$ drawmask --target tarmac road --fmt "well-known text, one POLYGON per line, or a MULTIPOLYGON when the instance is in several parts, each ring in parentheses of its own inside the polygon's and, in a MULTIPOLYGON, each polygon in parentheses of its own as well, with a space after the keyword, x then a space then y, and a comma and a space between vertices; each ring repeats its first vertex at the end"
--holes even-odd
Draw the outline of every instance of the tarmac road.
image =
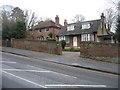
POLYGON ((2 87, 5 88, 118 88, 118 76, 116 75, 104 73, 86 69, 69 66, 60 64, 53 63, 45 61, 35 59, 27 57, 21 56, 3 52, 2 55, 2 60, 0 63, 2 63, 2 87))

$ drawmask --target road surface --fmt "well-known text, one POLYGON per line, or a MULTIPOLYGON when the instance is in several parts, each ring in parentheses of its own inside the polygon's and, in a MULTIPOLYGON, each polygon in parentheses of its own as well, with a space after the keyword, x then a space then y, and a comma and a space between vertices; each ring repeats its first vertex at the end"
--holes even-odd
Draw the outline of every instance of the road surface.
POLYGON ((12 54, 3 52, 2 55, 2 61, 0 61, 1 64, 2 62, 2 88, 118 88, 118 76, 116 75, 99 72, 86 69, 69 66, 53 63, 36 59, 22 56, 12 54))

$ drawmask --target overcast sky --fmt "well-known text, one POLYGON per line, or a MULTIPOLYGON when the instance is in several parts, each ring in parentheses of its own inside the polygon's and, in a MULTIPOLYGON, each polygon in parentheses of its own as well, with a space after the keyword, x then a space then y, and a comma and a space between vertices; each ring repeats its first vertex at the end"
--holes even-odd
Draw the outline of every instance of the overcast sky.
POLYGON ((34 11, 38 16, 38 17, 42 17, 42 18, 46 17, 50 18, 54 21, 55 16, 58 15, 60 19, 60 22, 63 26, 64 19, 67 19, 68 23, 71 23, 72 21, 72 20, 76 14, 82 14, 85 18, 87 20, 91 20, 98 19, 100 18, 100 14, 107 8, 110 7, 110 3, 108 3, 112 0, 0 0, 0 6, 3 5, 11 5, 16 7, 20 7, 22 9, 26 9, 34 11))

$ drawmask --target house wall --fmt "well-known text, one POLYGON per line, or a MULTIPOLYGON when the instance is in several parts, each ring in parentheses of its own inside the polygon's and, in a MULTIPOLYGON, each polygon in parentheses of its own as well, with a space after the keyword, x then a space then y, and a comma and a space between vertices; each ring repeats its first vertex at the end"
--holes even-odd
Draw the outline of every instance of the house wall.
POLYGON ((69 44, 70 42, 69 47, 73 47, 73 36, 68 37, 70 38, 70 41, 69 44))
POLYGON ((48 35, 50 34, 48 33, 53 33, 54 35, 58 35, 59 31, 59 29, 57 28, 49 28, 49 31, 45 31, 45 29, 42 29, 41 33, 40 31, 40 35, 44 36, 45 37, 50 37, 48 35))
POLYGON ((78 46, 76 47, 80 47, 81 37, 81 35, 78 35, 77 38, 77 42, 78 46))
POLYGON ((114 57, 118 56, 118 50, 119 48, 120 49, 119 47, 118 49, 118 45, 118 44, 107 43, 103 43, 91 42, 82 42, 81 45, 80 52, 82 56, 92 57, 90 56, 97 57, 95 56, 102 57, 114 57))
MULTIPOLYGON (((50 37, 48 35, 50 34, 48 33, 53 33, 55 36, 58 35, 58 34, 60 30, 61 29, 55 28, 49 28, 49 31, 45 31, 45 29, 42 29, 40 33, 39 30, 32 31, 28 31, 27 34, 27 39, 38 39, 36 38, 42 36, 45 37, 50 37), (32 37, 33 35, 34 37, 35 38, 32 37)), ((56 37, 52 37, 56 39, 58 38, 56 37)))
POLYGON ((72 41, 73 43, 73 38, 72 40, 73 36, 68 36, 69 38, 69 43, 66 43, 66 47, 72 47, 73 46, 72 41))
POLYGON ((97 34, 96 32, 94 35, 94 41, 97 42, 98 41, 97 34))
MULTIPOLYGON (((67 43, 66 47, 73 47, 73 37, 76 37, 74 36, 69 36, 69 43, 67 43)), ((80 47, 81 37, 81 35, 77 35, 77 47, 80 47)))
POLYGON ((46 41, 32 40, 25 40, 17 39, 13 39, 12 42, 12 47, 14 48, 23 49, 36 51, 49 53, 54 54, 61 55, 62 53, 61 43, 60 42, 50 41, 46 41))

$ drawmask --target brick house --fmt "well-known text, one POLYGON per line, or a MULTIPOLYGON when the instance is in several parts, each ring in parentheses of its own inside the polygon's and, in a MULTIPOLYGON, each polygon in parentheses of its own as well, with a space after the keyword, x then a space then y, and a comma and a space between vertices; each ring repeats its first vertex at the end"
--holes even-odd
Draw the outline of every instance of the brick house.
POLYGON ((59 19, 58 15, 56 15, 55 20, 55 22, 51 20, 42 21, 38 23, 39 24, 33 27, 32 28, 32 29, 27 32, 27 38, 30 39, 45 40, 50 37, 49 34, 52 33, 52 38, 56 39, 57 41, 58 37, 57 36, 62 26, 63 25, 59 24, 59 19))
POLYGON ((75 23, 67 24, 67 20, 64 21, 64 27, 60 30, 59 35, 59 40, 66 40, 67 42, 67 47, 80 47, 80 42, 83 41, 87 41, 102 42, 113 42, 113 38, 112 40, 113 37, 109 30, 107 30, 105 21, 105 17, 103 13, 102 12, 101 19, 88 21, 80 22, 75 23))

